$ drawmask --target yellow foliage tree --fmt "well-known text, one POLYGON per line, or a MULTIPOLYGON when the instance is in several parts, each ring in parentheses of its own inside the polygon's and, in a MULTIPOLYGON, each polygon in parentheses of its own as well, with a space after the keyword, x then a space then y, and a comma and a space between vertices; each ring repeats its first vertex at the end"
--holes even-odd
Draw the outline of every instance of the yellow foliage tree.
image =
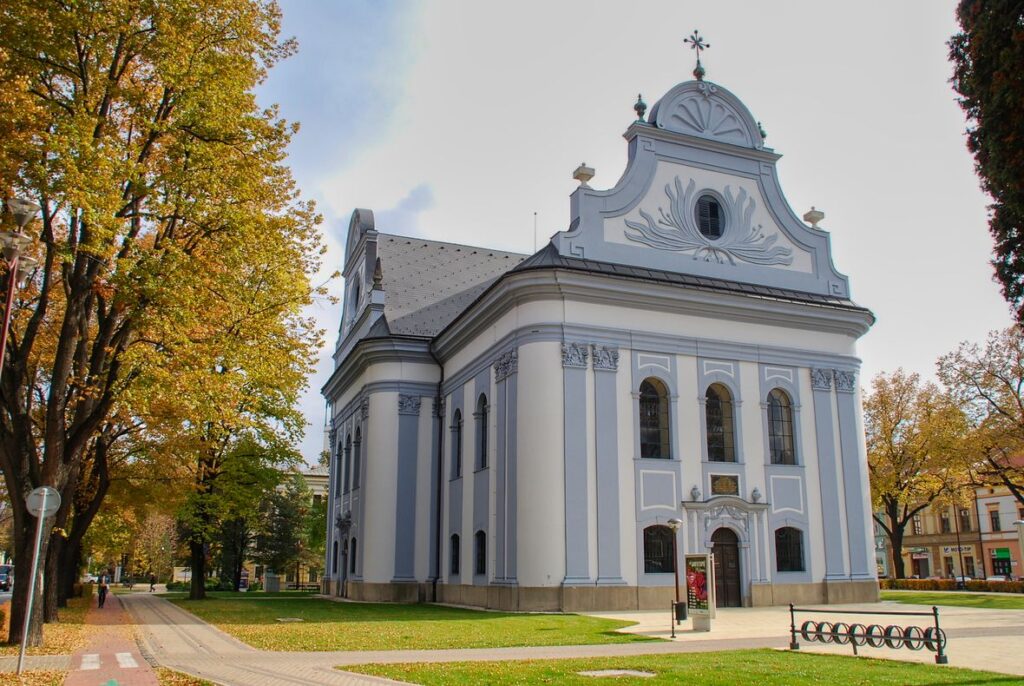
MULTIPOLYGON (((139 441, 162 459, 191 463, 226 433, 250 430, 270 441, 294 442, 304 423, 293 408, 319 342, 319 332, 300 312, 315 292, 307 279, 319 266, 320 247, 313 205, 301 201, 284 160, 293 127, 256 103, 253 90, 273 64, 294 51, 294 43, 280 40, 280 11, 273 0, 88 0, 72 3, 31 0, 0 2, 0 95, 0 134, 0 182, 0 195, 29 197, 42 206, 38 222, 29 227, 40 266, 18 297, 0 385, 0 460, 13 508, 16 575, 28 578, 33 520, 23 500, 34 487, 48 484, 63 495, 54 530, 65 531, 80 484, 96 476, 97 459, 131 435, 148 434, 139 441)), ((55 533, 42 546, 48 576, 56 580, 63 537, 55 533)), ((12 604, 11 640, 16 640, 27 599, 27 584, 18 584, 12 604)), ((41 616, 35 616, 29 643, 41 641, 41 616)), ((46 614, 54 617, 57 605, 48 594, 46 614)))

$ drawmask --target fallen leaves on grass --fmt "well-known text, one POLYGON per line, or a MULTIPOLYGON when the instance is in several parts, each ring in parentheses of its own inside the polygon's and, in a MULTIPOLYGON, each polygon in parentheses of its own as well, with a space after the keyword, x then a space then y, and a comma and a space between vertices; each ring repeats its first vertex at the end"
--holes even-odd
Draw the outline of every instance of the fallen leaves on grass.
POLYGON ((212 682, 207 681, 193 676, 166 668, 161 667, 153 669, 161 686, 213 686, 212 682))
MULTIPOLYGON (((70 598, 67 606, 59 611, 59 622, 43 624, 43 645, 38 647, 29 646, 26 650, 26 655, 58 655, 73 653, 87 644, 87 628, 85 624, 85 615, 89 608, 91 598, 70 598)), ((0 655, 19 655, 19 644, 0 644, 0 655)), ((2 629, 3 636, 0 640, 6 639, 9 634, 10 624, 10 614, 8 610, 2 629)))
POLYGON ((20 676, 13 673, 0 673, 0 686, 61 686, 68 674, 68 671, 50 670, 30 670, 24 672, 20 676))

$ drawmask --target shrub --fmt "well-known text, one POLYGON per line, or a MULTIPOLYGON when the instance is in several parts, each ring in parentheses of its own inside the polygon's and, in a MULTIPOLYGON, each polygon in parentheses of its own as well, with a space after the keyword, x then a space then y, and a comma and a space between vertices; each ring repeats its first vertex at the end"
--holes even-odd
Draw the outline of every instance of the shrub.
POLYGON ((248 591, 263 591, 263 583, 260 581, 256 581, 248 585, 248 591))
MULTIPOLYGON (((879 579, 879 587, 884 590, 949 591, 957 591, 955 579, 879 579)), ((986 592, 1024 593, 1024 581, 995 581, 973 580, 966 582, 965 587, 967 591, 986 592)))

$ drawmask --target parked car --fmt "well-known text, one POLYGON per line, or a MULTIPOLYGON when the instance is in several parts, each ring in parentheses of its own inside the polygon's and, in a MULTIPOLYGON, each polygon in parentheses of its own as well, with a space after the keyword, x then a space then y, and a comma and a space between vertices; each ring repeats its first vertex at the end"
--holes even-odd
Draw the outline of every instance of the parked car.
POLYGON ((985 581, 1009 581, 1009 577, 1005 575, 991 575, 986 577, 985 581))
POLYGON ((7 592, 13 587, 14 573, 13 565, 5 564, 0 566, 0 591, 7 592))
POLYGON ((87 573, 82 576, 82 583, 95 583, 98 581, 98 577, 95 574, 87 573))

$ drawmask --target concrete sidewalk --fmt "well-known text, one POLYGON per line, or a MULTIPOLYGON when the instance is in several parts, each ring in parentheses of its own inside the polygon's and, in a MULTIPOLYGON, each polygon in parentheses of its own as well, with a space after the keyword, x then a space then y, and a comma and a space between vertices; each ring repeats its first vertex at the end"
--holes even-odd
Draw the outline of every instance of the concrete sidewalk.
POLYGON ((119 686, 160 686, 152 667, 142 658, 131 629, 131 621, 122 604, 120 595, 108 594, 104 608, 97 607, 95 598, 85 617, 85 623, 89 628, 89 644, 71 656, 71 671, 64 682, 64 686, 95 686, 99 684, 115 683, 119 686))
MULTIPOLYGON (((157 663, 225 685, 316 684, 378 684, 395 682, 338 671, 337 666, 376 663, 512 660, 639 655, 760 648, 787 648, 789 641, 789 617, 787 607, 720 609, 710 632, 693 632, 685 621, 672 641, 626 644, 485 649, 310 652, 274 652, 254 650, 163 599, 144 594, 122 596, 138 627, 145 656, 157 663)), ((1024 675, 1024 651, 1019 650, 1024 636, 1024 611, 983 610, 947 607, 940 610, 942 626, 949 638, 948 652, 951 665, 1024 675)), ((854 614, 816 616, 833 621, 872 623, 914 623, 927 626, 926 618, 869 617, 855 612, 876 610, 931 611, 927 608, 889 603, 833 606, 829 610, 854 614)), ((604 613, 598 615, 638 622, 626 631, 664 638, 669 638, 668 610, 661 612, 604 613)), ((933 654, 926 651, 875 649, 865 647, 860 650, 864 656, 933 663, 933 654)), ((801 651, 852 654, 851 647, 801 643, 801 651)))

